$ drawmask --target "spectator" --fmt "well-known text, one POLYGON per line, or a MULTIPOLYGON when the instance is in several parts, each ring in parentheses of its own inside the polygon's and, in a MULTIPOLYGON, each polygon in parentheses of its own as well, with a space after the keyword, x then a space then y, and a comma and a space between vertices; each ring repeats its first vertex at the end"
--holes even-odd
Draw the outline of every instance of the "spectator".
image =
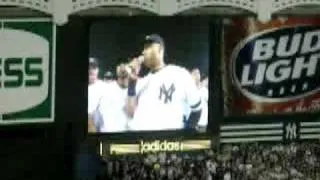
POLYGON ((274 145, 262 144, 254 144, 223 145, 221 150, 213 149, 206 151, 197 152, 173 153, 170 154, 162 152, 158 154, 149 154, 146 156, 141 155, 117 156, 105 159, 106 163, 104 179, 116 179, 133 180, 137 179, 176 180, 251 180, 320 180, 320 160, 319 154, 320 145, 316 143, 304 143, 298 144, 294 143, 287 145, 278 144, 274 145))

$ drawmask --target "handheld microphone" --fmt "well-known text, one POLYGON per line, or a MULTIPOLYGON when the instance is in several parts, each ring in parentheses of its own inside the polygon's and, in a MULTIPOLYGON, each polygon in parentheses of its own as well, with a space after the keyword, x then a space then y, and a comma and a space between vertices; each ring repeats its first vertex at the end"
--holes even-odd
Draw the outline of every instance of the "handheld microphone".
POLYGON ((133 70, 137 68, 137 66, 140 66, 144 61, 144 57, 145 56, 141 55, 135 58, 133 58, 133 60, 127 64, 127 68, 126 68, 129 74, 130 74, 134 71, 133 70))
POLYGON ((134 66, 136 64, 137 65, 141 65, 144 61, 144 56, 142 55, 138 56, 137 58, 133 58, 133 62, 132 60, 128 65, 130 66, 134 66))

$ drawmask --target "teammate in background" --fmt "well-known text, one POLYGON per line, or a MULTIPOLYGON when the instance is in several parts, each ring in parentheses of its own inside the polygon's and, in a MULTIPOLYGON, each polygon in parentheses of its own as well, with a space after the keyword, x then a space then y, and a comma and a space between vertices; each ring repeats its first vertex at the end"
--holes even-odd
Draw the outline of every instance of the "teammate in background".
POLYGON ((205 81, 203 82, 201 82, 201 74, 199 69, 197 68, 195 68, 191 70, 191 74, 200 93, 202 100, 202 113, 200 119, 200 120, 198 123, 198 127, 199 125, 200 129, 205 129, 207 125, 208 121, 208 97, 209 99, 208 89, 206 86, 205 81))
POLYGON ((141 64, 140 58, 134 59, 130 64, 131 68, 130 75, 130 79, 128 89, 128 96, 127 111, 134 117, 130 126, 133 130, 155 130, 180 129, 184 127, 183 118, 185 105, 187 105, 191 108, 192 112, 189 117, 188 123, 189 123, 188 127, 195 128, 200 118, 201 112, 201 98, 193 80, 189 72, 185 69, 181 67, 173 65, 165 65, 164 58, 165 45, 163 40, 159 35, 153 34, 145 37, 143 53, 143 64, 151 70, 148 75, 140 79, 137 78, 138 70, 141 64))
POLYGON ((104 80, 103 78, 104 82, 109 83, 114 81, 114 74, 110 71, 108 71, 104 73, 104 80))
POLYGON ((98 63, 97 59, 93 58, 89 58, 89 67, 88 72, 89 76, 88 95, 88 132, 95 132, 99 131, 101 122, 101 118, 95 113, 99 105, 103 95, 104 94, 106 89, 106 85, 103 81, 98 78, 99 70, 98 63))
POLYGON ((205 76, 201 82, 201 86, 207 89, 208 89, 209 82, 208 77, 209 76, 205 76))
POLYGON ((120 64, 116 69, 116 77, 117 75, 116 81, 113 81, 108 84, 108 88, 106 93, 103 97, 101 101, 100 105, 98 109, 98 112, 103 121, 101 128, 101 132, 113 132, 128 131, 128 123, 131 119, 125 110, 125 106, 127 97, 127 90, 129 78, 129 75, 126 69, 126 64, 120 64))

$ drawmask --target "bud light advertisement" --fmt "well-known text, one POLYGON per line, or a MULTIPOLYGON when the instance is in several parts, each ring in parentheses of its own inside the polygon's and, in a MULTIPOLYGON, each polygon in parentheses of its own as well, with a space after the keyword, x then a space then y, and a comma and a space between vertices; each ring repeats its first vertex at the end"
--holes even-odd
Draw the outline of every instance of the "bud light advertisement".
POLYGON ((223 68, 224 114, 228 116, 263 114, 278 114, 291 113, 316 112, 320 110, 320 18, 302 18, 292 17, 286 18, 282 17, 276 18, 267 23, 262 23, 251 17, 243 18, 224 19, 224 40, 222 64, 223 68))

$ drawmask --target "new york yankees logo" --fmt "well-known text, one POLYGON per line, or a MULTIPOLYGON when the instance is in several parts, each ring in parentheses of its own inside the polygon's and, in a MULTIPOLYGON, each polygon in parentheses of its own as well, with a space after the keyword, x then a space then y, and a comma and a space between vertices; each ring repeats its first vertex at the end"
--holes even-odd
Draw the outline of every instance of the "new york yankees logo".
POLYGON ((165 104, 167 104, 167 103, 172 101, 172 97, 174 92, 175 92, 175 84, 174 86, 173 82, 169 88, 165 88, 167 87, 163 84, 161 85, 160 90, 159 99, 164 101, 165 104))
POLYGON ((296 140, 298 138, 299 130, 299 124, 295 122, 289 122, 291 123, 287 123, 284 128, 286 129, 284 129, 285 131, 285 137, 284 135, 285 140, 296 140))

